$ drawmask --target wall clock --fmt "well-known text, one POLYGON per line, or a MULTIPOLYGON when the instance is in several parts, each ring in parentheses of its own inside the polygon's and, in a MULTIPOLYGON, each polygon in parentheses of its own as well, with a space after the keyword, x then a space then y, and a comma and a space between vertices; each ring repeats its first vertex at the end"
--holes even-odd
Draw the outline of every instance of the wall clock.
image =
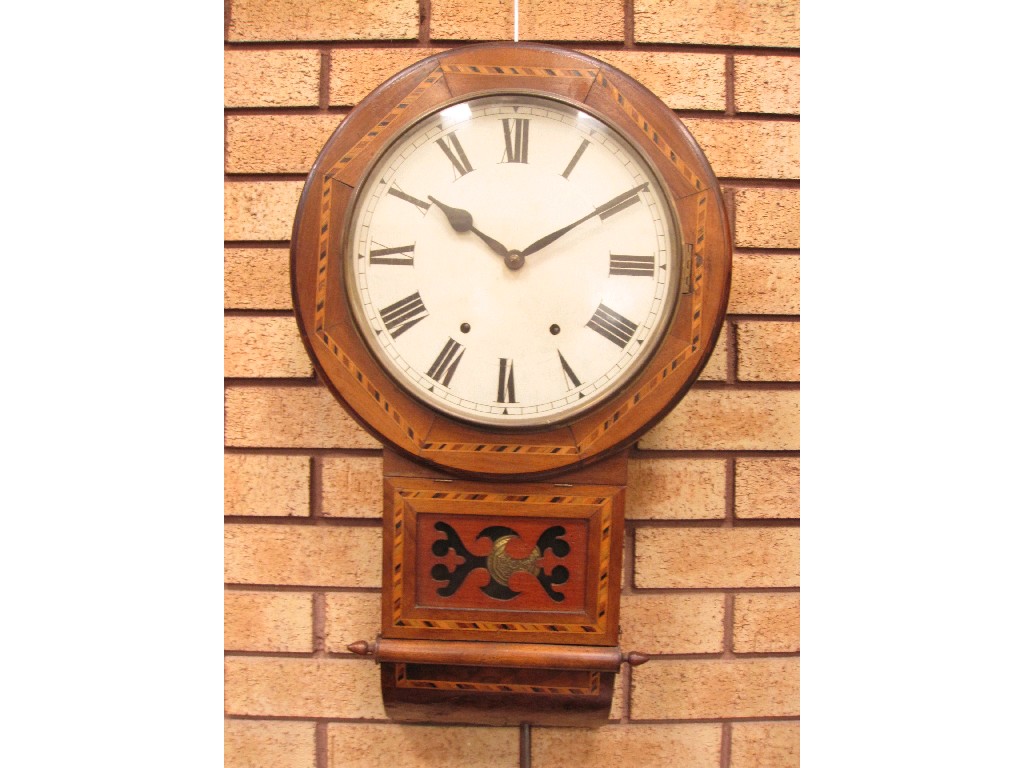
POLYGON ((292 238, 292 293, 301 334, 318 373, 352 416, 384 444, 384 566, 381 635, 351 648, 380 662, 385 706, 393 719, 471 722, 587 724, 607 718, 615 672, 630 657, 617 647, 627 448, 680 400, 709 357, 725 314, 731 262, 729 227, 717 182, 701 150, 670 109, 627 75, 588 56, 539 44, 486 44, 462 47, 421 61, 382 84, 350 113, 317 158, 301 195, 292 238))

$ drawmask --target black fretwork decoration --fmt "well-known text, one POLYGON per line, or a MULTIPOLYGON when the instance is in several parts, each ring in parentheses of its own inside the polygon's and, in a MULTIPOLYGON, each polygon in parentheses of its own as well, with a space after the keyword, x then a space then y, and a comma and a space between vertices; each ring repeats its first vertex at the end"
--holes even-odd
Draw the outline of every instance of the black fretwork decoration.
POLYGON ((434 580, 448 582, 436 592, 445 597, 455 594, 472 571, 482 567, 488 571, 490 582, 480 589, 490 597, 501 600, 510 600, 521 594, 507 586, 513 573, 525 572, 535 577, 552 600, 559 602, 564 601, 565 595, 552 587, 565 583, 569 577, 569 570, 563 565, 556 565, 549 574, 537 564, 548 549, 558 558, 566 557, 570 550, 568 542, 561 538, 567 531, 561 526, 551 526, 542 533, 530 554, 524 558, 514 558, 505 553, 510 540, 520 537, 513 529, 503 526, 490 526, 479 533, 475 539, 491 539, 492 548, 489 554, 482 556, 473 554, 463 543, 454 528, 443 522, 436 522, 434 528, 444 535, 433 543, 431 550, 437 557, 443 557, 452 551, 463 560, 453 570, 441 563, 433 566, 430 573, 434 580))

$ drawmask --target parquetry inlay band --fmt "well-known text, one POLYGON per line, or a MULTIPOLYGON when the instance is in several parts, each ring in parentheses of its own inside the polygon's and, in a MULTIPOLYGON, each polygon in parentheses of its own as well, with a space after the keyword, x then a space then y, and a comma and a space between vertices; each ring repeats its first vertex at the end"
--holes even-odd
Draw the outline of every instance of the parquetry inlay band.
POLYGON ((429 679, 409 678, 406 663, 397 663, 395 667, 396 686, 400 688, 412 688, 437 690, 502 692, 540 694, 557 694, 575 696, 592 696, 600 693, 600 672, 591 672, 587 675, 588 683, 587 687, 568 686, 543 686, 523 684, 490 683, 429 679))
POLYGON ((444 64, 436 68, 410 91, 394 109, 353 145, 323 177, 315 318, 316 335, 340 361, 398 426, 403 437, 423 452, 468 452, 574 455, 582 453, 599 440, 622 416, 640 403, 699 349, 701 345, 704 249, 708 195, 702 179, 678 156, 618 88, 598 69, 556 68, 483 64, 467 65, 444 64), (589 79, 608 90, 629 118, 700 193, 696 240, 692 254, 692 342, 670 363, 644 382, 609 418, 574 445, 518 445, 513 443, 449 442, 424 442, 395 406, 384 397, 366 374, 341 352, 325 328, 328 264, 331 252, 330 244, 341 237, 330 228, 333 177, 369 145, 391 129, 394 122, 432 86, 442 80, 446 74, 465 76, 503 76, 578 78, 589 79))
POLYGON ((579 450, 583 451, 603 436, 613 424, 634 408, 679 369, 686 360, 698 352, 700 343, 703 288, 703 247, 705 231, 707 194, 702 194, 698 204, 700 209, 698 217, 697 242, 693 250, 691 273, 693 277, 691 329, 691 344, 685 347, 672 361, 646 380, 635 391, 632 397, 627 400, 607 419, 579 441, 579 450))

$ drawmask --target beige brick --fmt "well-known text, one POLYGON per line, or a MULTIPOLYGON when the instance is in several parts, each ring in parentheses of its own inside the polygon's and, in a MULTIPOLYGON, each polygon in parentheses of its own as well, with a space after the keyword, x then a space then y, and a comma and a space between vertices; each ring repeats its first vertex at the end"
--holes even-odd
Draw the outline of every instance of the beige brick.
POLYGON ((332 50, 330 58, 329 98, 331 106, 351 106, 358 103, 375 88, 394 75, 416 62, 445 50, 443 47, 429 48, 392 49, 372 48, 349 48, 332 50))
POLYGON ((736 461, 735 496, 735 513, 738 518, 800 518, 800 471, 798 458, 777 458, 763 459, 743 458, 736 461))
POLYGON ((790 390, 692 390, 665 419, 639 440, 640 449, 667 450, 795 450, 799 448, 800 427, 799 392, 790 390))
POLYGON ((561 40, 624 41, 624 0, 577 0, 571 3, 553 3, 548 0, 519 0, 519 28, 521 40, 561 40))
POLYGON ((740 653, 796 652, 800 650, 800 593, 759 594, 737 594, 734 599, 733 630, 733 652, 740 653))
POLYGON ((281 107, 316 106, 319 102, 320 52, 316 50, 293 50, 237 50, 224 52, 224 91, 226 107, 281 107))
POLYGON ((711 355, 700 375, 698 381, 725 381, 727 377, 728 345, 728 336, 727 329, 723 326, 711 355))
POLYGON ((448 768, 476 768, 485 765, 489 768, 519 768, 519 728, 509 727, 494 728, 478 727, 413 726, 394 724, 371 724, 330 723, 328 727, 328 767, 333 768, 425 768, 429 766, 448 768))
POLYGON ((634 36, 637 43, 672 43, 780 47, 798 47, 800 43, 799 34, 799 0, 720 0, 712 4, 703 0, 636 0, 634 6, 634 36))
POLYGON ((226 524, 225 529, 225 582, 237 584, 256 584, 352 587, 379 587, 381 578, 381 533, 379 528, 294 525, 226 524))
POLYGON ((419 29, 419 0, 335 0, 329 3, 318 0, 233 0, 230 7, 230 20, 227 37, 229 41, 355 40, 392 39, 417 38, 419 29))
POLYGON ((613 688, 613 693, 609 711, 609 723, 619 722, 624 716, 624 707, 626 695, 623 686, 623 679, 622 675, 616 675, 614 679, 613 688))
POLYGON ((225 724, 224 741, 224 768, 263 768, 270 766, 277 768, 316 768, 316 754, 315 723, 288 721, 226 720, 225 724))
POLYGON ((286 248, 224 248, 224 303, 226 309, 292 309, 290 282, 290 254, 286 248))
POLYGON ((732 280, 728 308, 729 314, 798 314, 800 310, 800 255, 777 254, 739 253, 733 255, 732 280))
POLYGON ((326 595, 326 613, 325 631, 326 651, 336 653, 345 653, 349 644, 359 640, 371 641, 381 632, 381 594, 364 592, 354 593, 343 593, 333 592, 326 595))
POLYGON ((737 111, 755 113, 800 114, 800 60, 796 57, 760 56, 736 56, 734 62, 734 105, 737 111))
POLYGON ((290 239, 295 215, 303 185, 301 181, 244 182, 231 181, 224 184, 224 198, 225 214, 224 239, 230 241, 267 240, 285 241, 290 239))
POLYGON ((323 459, 322 476, 323 499, 322 512, 325 516, 340 517, 380 518, 382 514, 383 495, 382 478, 383 467, 381 458, 376 456, 369 457, 344 456, 323 459))
POLYGON ((309 516, 309 493, 310 461, 308 457, 297 456, 241 455, 225 455, 224 462, 225 515, 291 516, 309 516))
POLYGON ((638 588, 722 588, 789 587, 799 585, 799 528, 651 528, 643 527, 636 530, 635 581, 638 588))
POLYGON ((312 595, 308 593, 247 592, 227 591, 224 596, 224 641, 226 650, 300 653, 313 651, 312 624, 312 595))
POLYGON ((347 415, 342 407, 325 388, 277 386, 257 387, 229 387, 225 394, 226 425, 225 432, 226 444, 231 447, 379 448, 380 444, 367 433, 347 415))
POLYGON ((654 660, 633 670, 633 689, 631 701, 631 717, 638 720, 745 718, 791 716, 799 714, 799 660, 795 658, 769 658, 730 660, 654 660))
POLYGON ((626 768, 720 768, 721 725, 703 724, 640 725, 612 726, 592 730, 565 728, 535 728, 532 732, 532 768, 563 768, 568 765, 587 766, 622 766, 626 768))
POLYGON ((226 172, 259 174, 268 173, 308 173, 321 149, 342 121, 340 116, 332 114, 316 115, 261 115, 229 116, 226 120, 226 145, 225 154, 226 172))
POLYGON ((628 519, 722 519, 725 515, 726 463, 721 459, 645 458, 629 461, 629 482, 627 488, 626 515, 628 519))
POLYGON ((731 755, 730 768, 799 768, 800 736, 799 722, 738 722, 732 724, 731 741, 731 755))
POLYGON ((313 365, 303 345, 296 321, 293 317, 268 317, 237 316, 224 318, 224 376, 229 377, 265 377, 269 378, 308 377, 313 376, 313 365))
POLYGON ((738 354, 737 377, 743 381, 800 381, 800 322, 756 321, 737 323, 737 342, 738 354))
MULTIPOLYGON (((514 0, 431 0, 430 39, 455 40, 511 40, 513 36, 513 19, 514 0)), ((522 19, 522 8, 520 8, 520 18, 522 19)))
POLYGON ((224 688, 226 713, 230 715, 362 719, 384 719, 386 715, 381 701, 379 668, 372 662, 357 657, 336 659, 301 658, 247 657, 226 657, 224 688))
POLYGON ((647 87, 671 108, 678 109, 721 111, 725 109, 725 57, 717 54, 700 54, 665 52, 589 50, 584 48, 581 52, 595 57, 621 70, 647 87))
MULTIPOLYGON (((544 0, 519 0, 519 40, 571 40, 620 41, 624 39, 624 13, 622 0, 584 0, 571 4, 553 4, 544 0)), ((513 36, 514 0, 432 0, 430 29, 431 39, 476 40, 511 40, 513 36)))
POLYGON ((620 645, 625 651, 637 651, 652 654, 721 653, 724 649, 724 622, 725 600, 724 595, 703 593, 696 594, 645 593, 622 595, 620 623, 621 628, 620 645))
POLYGON ((742 189, 735 192, 736 229, 735 234, 735 246, 740 247, 767 248, 800 248, 800 190, 788 189, 742 189))
POLYGON ((696 118, 688 118, 682 121, 701 147, 718 177, 784 179, 798 179, 800 175, 799 154, 800 144, 799 123, 786 121, 728 120, 696 118))

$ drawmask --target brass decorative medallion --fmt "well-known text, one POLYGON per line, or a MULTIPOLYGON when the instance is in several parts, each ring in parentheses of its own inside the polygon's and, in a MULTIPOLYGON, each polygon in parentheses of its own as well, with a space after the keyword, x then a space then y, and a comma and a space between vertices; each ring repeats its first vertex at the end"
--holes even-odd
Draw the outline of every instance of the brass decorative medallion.
POLYGON ((478 540, 484 538, 491 540, 493 548, 484 556, 475 555, 464 545, 456 530, 447 523, 439 521, 433 527, 443 535, 434 542, 431 551, 440 558, 453 551, 462 560, 454 569, 439 563, 431 568, 431 578, 445 582, 445 586, 438 588, 437 593, 446 597, 455 594, 471 572, 478 568, 485 568, 491 577, 489 583, 479 589, 497 600, 512 600, 520 594, 508 585, 515 573, 524 573, 536 578, 552 600, 562 602, 566 595, 555 590, 555 586, 567 582, 570 572, 562 565, 555 566, 550 574, 538 564, 545 552, 549 550, 557 557, 564 557, 570 550, 569 544, 560 537, 567 532, 562 526, 551 526, 540 535, 536 545, 526 557, 514 558, 506 551, 510 542, 520 537, 513 529, 500 525, 487 527, 476 536, 478 540))

